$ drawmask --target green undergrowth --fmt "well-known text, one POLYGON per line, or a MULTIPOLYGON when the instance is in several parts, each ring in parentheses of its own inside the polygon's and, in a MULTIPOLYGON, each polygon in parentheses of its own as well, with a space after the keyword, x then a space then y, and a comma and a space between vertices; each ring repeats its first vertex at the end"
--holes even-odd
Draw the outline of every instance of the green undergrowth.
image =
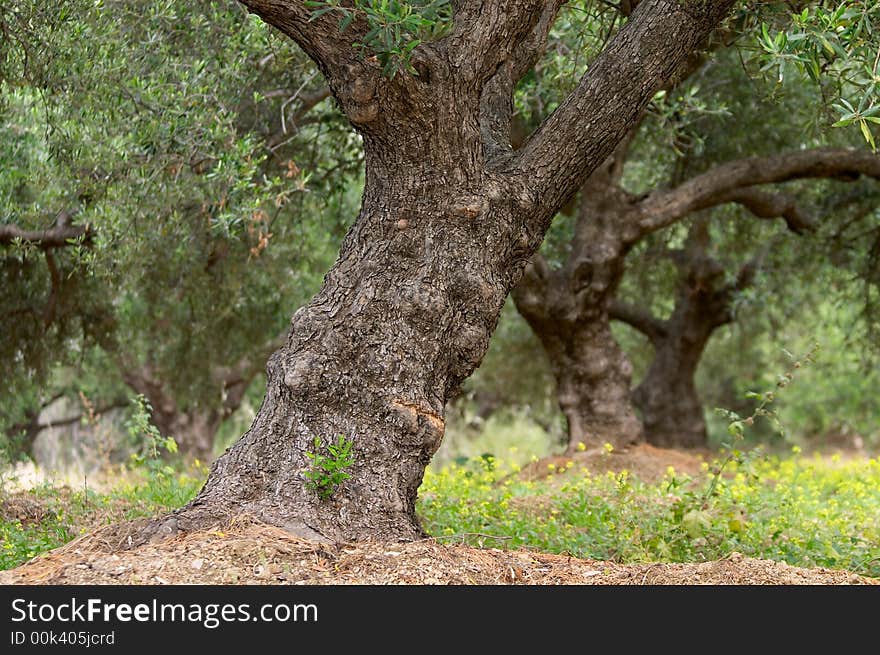
MULTIPOLYGON (((824 566, 880 578, 880 460, 794 455, 785 457, 752 455, 728 464, 722 476, 713 475, 713 466, 705 464, 703 472, 689 476, 670 469, 660 481, 646 482, 626 471, 593 474, 573 464, 562 472, 556 467, 543 479, 528 481, 518 475, 518 468, 488 456, 427 471, 417 508, 426 529, 444 543, 464 543, 480 547, 523 548, 617 562, 696 562, 721 558, 734 551, 805 567, 824 566)), ((128 473, 119 484, 104 492, 44 485, 23 493, 0 492, 0 568, 10 568, 106 523, 161 513, 183 504, 195 494, 206 475, 204 467, 193 470, 156 473, 128 473)))
POLYGON ((490 457, 428 472, 421 489, 419 509, 426 529, 440 540, 488 547, 523 548, 619 562, 696 562, 717 559, 735 551, 754 557, 784 561, 793 565, 844 569, 880 578, 880 460, 795 457, 751 457, 728 464, 722 476, 715 476, 708 464, 698 476, 682 475, 670 469, 660 482, 647 483, 624 471, 593 475, 583 469, 549 472, 546 480, 528 481, 490 457))
POLYGON ((98 492, 86 486, 75 488, 44 483, 25 492, 11 492, 0 488, 0 569, 12 568, 43 552, 60 546, 85 533, 101 526, 120 521, 155 515, 181 506, 194 496, 203 482, 207 472, 202 464, 183 470, 166 469, 159 474, 144 470, 126 471, 115 486, 106 491, 98 492))

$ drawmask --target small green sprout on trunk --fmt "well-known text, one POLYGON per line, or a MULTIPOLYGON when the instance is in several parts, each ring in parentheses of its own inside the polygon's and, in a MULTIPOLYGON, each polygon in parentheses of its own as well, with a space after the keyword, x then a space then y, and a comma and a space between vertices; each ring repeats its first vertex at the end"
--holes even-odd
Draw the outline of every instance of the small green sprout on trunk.
POLYGON ((321 437, 315 436, 313 440, 314 451, 307 451, 306 455, 311 462, 311 468, 304 473, 309 488, 315 491, 322 500, 328 500, 343 482, 351 477, 346 470, 354 464, 354 455, 352 451, 353 441, 339 435, 335 443, 331 441, 325 448, 321 437), (322 453, 325 449, 327 454, 322 453))

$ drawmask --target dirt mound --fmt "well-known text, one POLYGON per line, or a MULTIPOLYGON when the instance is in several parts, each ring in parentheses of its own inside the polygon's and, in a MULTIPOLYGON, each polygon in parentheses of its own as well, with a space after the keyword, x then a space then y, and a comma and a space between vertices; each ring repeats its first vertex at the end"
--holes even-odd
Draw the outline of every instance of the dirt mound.
POLYGON ((783 563, 748 558, 736 553, 722 560, 697 564, 650 564, 624 565, 521 550, 510 551, 441 544, 431 539, 409 543, 373 543, 350 545, 324 546, 298 539, 275 527, 259 524, 242 524, 209 531, 186 534, 131 550, 119 550, 139 524, 123 524, 94 532, 12 570, 0 573, 0 584, 442 584, 600 584, 604 585, 681 584, 781 584, 880 584, 880 582, 843 571, 796 568, 783 563))
POLYGON ((0 517, 5 521, 19 521, 24 525, 28 525, 39 524, 47 514, 46 506, 24 493, 19 493, 0 500, 0 517))
POLYGON ((695 476, 700 472, 702 464, 711 460, 713 456, 710 451, 686 451, 661 448, 646 444, 639 444, 609 453, 603 449, 597 449, 579 452, 569 456, 551 456, 529 464, 522 469, 519 476, 531 480, 544 478, 549 475, 563 473, 567 470, 576 472, 584 468, 595 474, 600 474, 610 471, 617 473, 624 470, 646 482, 655 482, 663 478, 670 466, 677 472, 695 476))

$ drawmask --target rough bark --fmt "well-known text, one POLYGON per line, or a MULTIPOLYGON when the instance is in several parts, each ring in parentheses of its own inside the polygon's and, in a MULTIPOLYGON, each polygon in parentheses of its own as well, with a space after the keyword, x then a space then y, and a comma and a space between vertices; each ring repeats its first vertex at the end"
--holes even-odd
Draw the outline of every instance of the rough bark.
POLYGON ((609 307, 625 270, 624 261, 630 246, 619 230, 634 200, 617 186, 624 151, 622 147, 615 157, 594 173, 583 187, 571 255, 561 268, 553 270, 537 255, 513 293, 517 308, 541 342, 555 376, 557 401, 568 425, 568 453, 582 447, 593 448, 606 443, 621 447, 640 441, 642 437, 641 425, 630 402, 631 364, 611 333, 609 307))
POLYGON ((568 104, 517 154, 488 158, 481 130, 481 94, 494 73, 540 21, 544 2, 456 2, 455 24, 448 38, 416 48, 412 61, 420 75, 383 78, 370 58, 359 60, 349 45, 364 27, 356 21, 344 36, 337 34, 335 18, 309 22, 309 12, 300 1, 248 0, 245 4, 292 37, 318 62, 337 101, 363 137, 366 171, 362 208, 317 296, 294 315, 287 343, 268 359, 266 396, 251 429, 215 463, 205 487, 187 507, 147 530, 154 536, 208 525, 243 512, 315 539, 417 538, 423 534, 415 514, 416 495, 426 465, 444 437, 444 404, 483 358, 506 296, 539 244, 556 209, 607 156, 656 91, 725 13, 731 2, 678 3, 667 0, 645 0, 605 53, 601 54, 568 104), (324 501, 305 482, 314 438, 335 439, 338 434, 354 441, 355 460, 348 480, 324 501), (576 147, 556 148, 558 139, 576 141, 576 147), (562 192, 546 192, 555 180, 562 192))

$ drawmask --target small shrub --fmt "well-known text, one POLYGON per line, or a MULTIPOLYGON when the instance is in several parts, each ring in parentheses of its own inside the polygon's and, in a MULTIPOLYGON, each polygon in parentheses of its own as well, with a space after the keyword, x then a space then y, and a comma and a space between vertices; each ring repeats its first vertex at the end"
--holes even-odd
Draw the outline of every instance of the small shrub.
POLYGON ((321 437, 315 436, 313 442, 314 451, 307 451, 306 455, 311 462, 311 468, 304 473, 308 487, 317 493, 322 500, 328 500, 343 482, 351 477, 346 470, 354 464, 354 455, 352 451, 353 441, 346 439, 343 435, 339 435, 335 443, 331 442, 324 449, 321 437), (322 450, 326 450, 327 454, 322 454, 322 450))

